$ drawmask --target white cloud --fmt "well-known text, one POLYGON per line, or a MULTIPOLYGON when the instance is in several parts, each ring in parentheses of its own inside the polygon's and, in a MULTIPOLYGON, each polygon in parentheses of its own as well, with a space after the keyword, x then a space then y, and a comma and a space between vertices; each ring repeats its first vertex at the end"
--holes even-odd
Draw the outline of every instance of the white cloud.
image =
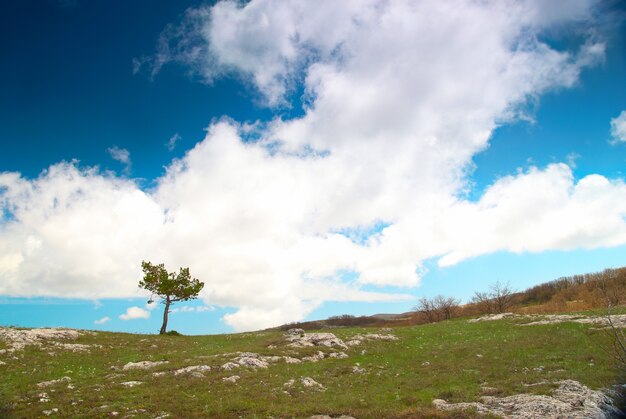
POLYGON ((0 203, 12 215, 0 220, 0 295, 57 295, 92 298, 137 296, 141 260, 164 262, 171 271, 185 265, 206 284, 201 296, 206 304, 238 308, 223 319, 238 330, 261 328, 301 319, 325 301, 391 301, 411 298, 405 294, 365 291, 363 285, 417 287, 424 272, 423 260, 439 257, 441 266, 499 250, 519 252, 610 246, 626 243, 626 193, 623 182, 592 174, 576 182, 568 165, 556 164, 496 180, 477 203, 462 199, 474 155, 486 147, 493 130, 500 124, 526 115, 526 105, 546 91, 574 86, 582 69, 602 59, 604 44, 590 37, 577 46, 556 50, 541 41, 543 32, 566 25, 593 25, 591 2, 580 1, 554 8, 544 2, 382 1, 309 2, 253 0, 243 6, 233 1, 189 11, 184 22, 165 30, 155 68, 175 59, 210 80, 232 71, 257 88, 270 106, 281 106, 295 85, 303 82, 306 95, 305 115, 291 120, 276 119, 254 127, 261 139, 255 143, 242 141, 252 126, 223 119, 210 125, 205 139, 169 166, 152 191, 146 193, 130 180, 67 163, 56 164, 36 179, 28 180, 15 173, 0 174, 0 203), (368 240, 340 231, 377 231, 368 240))
POLYGON ((104 324, 110 321, 111 319, 110 317, 106 316, 94 321, 94 324, 98 324, 99 325, 104 324))
POLYGON ((174 308, 170 311, 171 313, 184 312, 186 313, 191 312, 199 312, 214 311, 215 309, 214 307, 210 306, 196 306, 182 305, 184 306, 174 308))
POLYGON ((172 137, 171 136, 166 144, 166 148, 167 147, 169 151, 173 151, 177 144, 181 139, 182 138, 179 133, 175 133, 172 137))
POLYGON ((626 111, 622 111, 619 116, 614 118, 610 120, 611 130, 611 134, 612 138, 611 143, 614 144, 626 142, 626 111))
POLYGON ((127 149, 121 148, 115 145, 112 147, 108 147, 107 151, 112 158, 117 161, 124 165, 124 172, 129 173, 131 169, 132 161, 131 163, 130 153, 127 149))
POLYGON ((139 307, 135 306, 128 308, 125 313, 120 315, 119 318, 122 320, 145 319, 148 319, 150 316, 150 312, 139 307))

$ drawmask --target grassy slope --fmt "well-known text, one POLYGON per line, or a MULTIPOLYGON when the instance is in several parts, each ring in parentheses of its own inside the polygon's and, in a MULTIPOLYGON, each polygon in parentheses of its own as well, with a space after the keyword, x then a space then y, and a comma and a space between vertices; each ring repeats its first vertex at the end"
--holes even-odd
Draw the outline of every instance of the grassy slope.
MULTIPOLYGON (((277 363, 264 370, 240 369, 226 372, 215 368, 203 378, 165 376, 153 377, 151 372, 172 370, 183 366, 205 364, 216 368, 233 356, 211 356, 236 351, 249 351, 269 355, 290 355, 299 357, 313 350, 287 348, 279 331, 212 336, 169 337, 108 333, 80 337, 75 343, 104 345, 87 353, 75 353, 54 349, 54 353, 32 346, 14 354, 0 355, 7 365, 0 365, 0 417, 38 417, 46 409, 57 408, 63 417, 108 417, 113 410, 123 416, 134 409, 146 409, 135 417, 154 417, 165 412, 177 417, 211 416, 216 417, 304 417, 315 414, 346 414, 358 417, 385 417, 435 415, 446 417, 452 414, 435 412, 431 405, 433 398, 444 398, 451 402, 472 401, 482 396, 481 385, 497 388, 498 395, 532 392, 550 394, 551 384, 527 387, 522 384, 571 378, 595 389, 616 383, 619 377, 612 360, 609 334, 586 325, 571 323, 522 327, 513 320, 472 323, 459 319, 435 324, 393 329, 398 341, 369 341, 348 351, 349 359, 326 359, 316 363, 291 364, 277 363), (285 394, 283 385, 288 379, 309 376, 328 388, 323 392, 307 389, 297 384, 285 394), (148 371, 121 371, 113 369, 130 361, 165 360, 170 362, 148 371), (42 390, 35 384, 64 376, 71 377, 72 390, 63 382, 42 390), (143 385, 127 389, 118 383, 132 380, 144 381, 143 385), (236 384, 223 382, 221 378, 237 374, 242 377, 236 384), (366 374, 353 374, 352 369, 356 362, 366 369, 366 374), (51 401, 41 404, 37 395, 45 390, 51 401)), ((377 331, 357 328, 332 330, 340 338, 377 331)))

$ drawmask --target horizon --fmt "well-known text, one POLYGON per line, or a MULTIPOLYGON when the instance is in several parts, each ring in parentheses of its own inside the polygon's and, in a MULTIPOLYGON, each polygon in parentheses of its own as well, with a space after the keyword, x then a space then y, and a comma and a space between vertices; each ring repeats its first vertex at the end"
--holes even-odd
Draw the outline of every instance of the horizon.
POLYGON ((344 314, 408 313, 420 297, 440 294, 466 301, 498 280, 519 291, 561 277, 626 266, 626 7, 620 3, 582 0, 555 7, 549 2, 418 2, 274 3, 269 0, 253 0, 247 3, 190 1, 156 5, 144 0, 123 5, 100 1, 29 1, 0 5, 4 65, 0 67, 0 209, 0 326, 65 327, 137 333, 157 332, 163 310, 138 288, 142 260, 165 264, 169 272, 185 266, 206 285, 197 300, 173 304, 169 327, 185 334, 211 334, 253 330, 344 314))

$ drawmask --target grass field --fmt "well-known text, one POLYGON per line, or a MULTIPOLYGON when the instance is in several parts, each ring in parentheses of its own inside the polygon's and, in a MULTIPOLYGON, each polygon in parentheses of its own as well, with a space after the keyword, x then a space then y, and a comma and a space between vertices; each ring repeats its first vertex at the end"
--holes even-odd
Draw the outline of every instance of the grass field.
MULTIPOLYGON (((91 346, 88 351, 74 352, 45 343, 41 346, 27 346, 22 350, 0 354, 0 409, 0 417, 91 417, 266 417, 306 417, 318 414, 364 417, 467 417, 472 413, 441 412, 433 409, 432 400, 438 398, 452 402, 475 401, 490 387, 490 395, 502 396, 523 393, 549 394, 559 379, 574 379, 593 389, 608 387, 620 381, 620 372, 614 363, 609 334, 590 325, 563 323, 522 327, 519 319, 470 323, 464 318, 434 324, 395 328, 390 333, 398 337, 395 341, 369 340, 345 350, 349 357, 344 359, 326 358, 319 361, 288 364, 281 360, 263 368, 241 367, 227 372, 219 367, 232 359, 238 351, 301 358, 321 350, 327 354, 341 350, 323 347, 295 348, 288 346, 282 332, 274 331, 212 336, 168 336, 109 333, 86 334, 71 342, 91 346), (191 365, 209 365, 212 369, 201 377, 172 374, 174 370, 191 365), (147 370, 122 370, 126 363, 146 360, 168 362, 147 370), (300 377, 310 377, 325 388, 303 386, 300 377), (71 379, 39 388, 36 384, 63 377, 71 379), (140 380, 140 385, 128 388, 120 383, 140 380), (235 384, 222 379, 234 375, 241 377, 235 384), (296 380, 292 386, 284 385, 291 379, 296 380), (355 365, 364 370, 357 374, 355 365), (154 372, 167 372, 159 377, 154 372)), ((357 334, 378 333, 378 329, 338 328, 329 330, 344 341, 357 334)), ((0 349, 9 348, 8 343, 0 341, 0 349)))

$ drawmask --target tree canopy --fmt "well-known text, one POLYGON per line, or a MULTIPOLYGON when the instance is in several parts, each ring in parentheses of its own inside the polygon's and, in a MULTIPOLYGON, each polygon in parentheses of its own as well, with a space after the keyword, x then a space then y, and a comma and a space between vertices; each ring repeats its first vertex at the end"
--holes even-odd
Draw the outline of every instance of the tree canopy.
POLYGON ((180 268, 179 272, 168 272, 163 264, 154 265, 150 262, 142 261, 142 267, 144 274, 143 279, 139 281, 139 286, 162 298, 165 305, 163 323, 160 333, 165 335, 166 331, 169 308, 170 304, 180 301, 186 301, 197 298, 199 293, 205 285, 196 278, 191 278, 189 268, 180 268))

